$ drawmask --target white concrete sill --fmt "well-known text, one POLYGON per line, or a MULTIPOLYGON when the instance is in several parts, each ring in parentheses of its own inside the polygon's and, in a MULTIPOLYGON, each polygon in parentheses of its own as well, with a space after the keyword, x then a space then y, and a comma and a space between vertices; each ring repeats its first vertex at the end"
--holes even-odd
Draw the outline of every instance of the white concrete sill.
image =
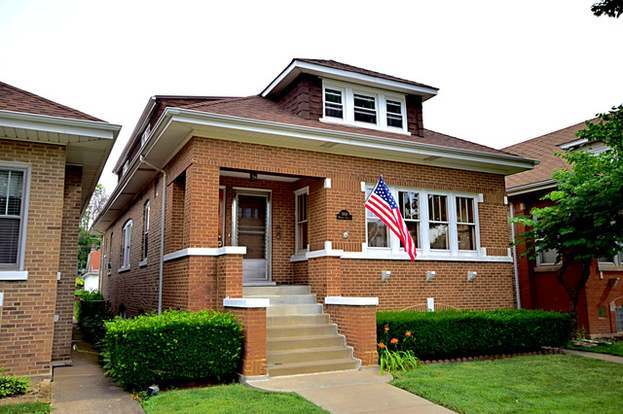
POLYGON ((326 296, 325 299, 325 305, 335 305, 358 306, 377 306, 379 302, 378 297, 358 297, 336 296, 326 296))
POLYGON ((244 308, 265 308, 269 307, 270 302, 268 298, 223 298, 223 307, 244 308))
POLYGON ((142 268, 147 266, 148 264, 148 259, 146 258, 142 260, 138 263, 138 265, 141 269, 142 268))
POLYGON ((131 270, 131 267, 129 266, 125 267, 123 267, 118 269, 118 273, 123 273, 128 271, 131 270))
POLYGON ((0 271, 0 281, 24 281, 28 279, 28 271, 18 271, 14 270, 16 271, 0 271))

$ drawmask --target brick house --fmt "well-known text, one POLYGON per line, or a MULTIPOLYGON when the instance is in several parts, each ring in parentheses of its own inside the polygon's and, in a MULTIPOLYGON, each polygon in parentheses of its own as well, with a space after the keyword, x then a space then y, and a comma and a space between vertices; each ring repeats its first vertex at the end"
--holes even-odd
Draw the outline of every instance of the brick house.
MULTIPOLYGON (((552 176, 554 171, 567 167, 564 161, 555 154, 563 151, 580 150, 598 153, 608 148, 601 143, 588 144, 585 140, 577 139, 576 133, 585 126, 584 122, 505 148, 504 151, 541 161, 534 169, 506 177, 506 185, 513 215, 528 215, 533 207, 545 207, 549 202, 540 199, 556 187, 552 176)), ((578 324, 590 336, 606 336, 623 333, 623 284, 619 282, 623 274, 623 253, 613 258, 599 258, 594 261, 588 281, 580 296, 577 308, 578 324)), ((565 290, 557 280, 560 263, 556 263, 556 251, 541 252, 534 260, 523 254, 527 248, 525 242, 517 245, 517 267, 521 307, 562 311, 570 311, 570 300, 565 290)), ((570 277, 580 277, 581 271, 578 265, 568 270, 570 277)), ((525 231, 525 226, 517 224, 514 230, 517 235, 525 231)))
POLYGON ((52 366, 70 363, 74 281, 77 270, 77 255, 80 213, 89 200, 120 127, 6 84, 0 81, 0 368, 9 373, 44 377, 50 376, 52 366))
POLYGON ((376 363, 375 311, 381 309, 450 307, 490 309, 515 306, 513 266, 509 249, 510 233, 503 177, 533 167, 530 160, 423 128, 423 104, 437 94, 437 88, 329 60, 294 59, 260 94, 246 97, 152 96, 114 170, 120 182, 93 227, 103 233, 103 291, 115 310, 131 315, 161 309, 226 309, 239 314, 245 323, 246 337, 244 375, 279 375, 342 368, 376 363), (417 260, 412 264, 397 240, 379 220, 364 211, 364 198, 381 174, 397 199, 417 246, 417 260))

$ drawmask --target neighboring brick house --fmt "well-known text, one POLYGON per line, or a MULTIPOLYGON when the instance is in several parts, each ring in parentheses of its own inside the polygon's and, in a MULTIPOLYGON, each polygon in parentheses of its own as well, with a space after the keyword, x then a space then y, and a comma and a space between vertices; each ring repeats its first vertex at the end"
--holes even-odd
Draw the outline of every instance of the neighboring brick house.
POLYGON ((86 291, 93 292, 100 290, 100 285, 99 283, 100 279, 101 251, 94 247, 92 247, 87 257, 87 262, 86 267, 82 276, 84 283, 83 289, 86 291))
MULTIPOLYGON (((588 143, 583 139, 577 139, 576 132, 584 128, 585 122, 578 124, 505 148, 504 151, 541 161, 534 169, 506 177, 506 185, 513 216, 529 215, 532 208, 545 206, 552 202, 542 200, 543 196, 555 188, 555 182, 552 177, 553 172, 567 167, 566 163, 556 154, 571 150, 583 150, 597 153, 608 149, 603 143, 588 143)), ((613 258, 602 258, 594 261, 585 289, 581 292, 577 308, 578 322, 587 334, 594 336, 612 335, 623 332, 623 283, 619 282, 623 274, 623 253, 613 258)), ((560 264, 556 263, 556 251, 543 251, 533 260, 525 253, 528 246, 518 238, 520 242, 517 246, 517 269, 520 288, 521 307, 551 310, 570 311, 570 299, 558 280, 560 264)), ((569 269, 567 274, 572 278, 581 276, 579 265, 569 269)), ((517 236, 526 230, 523 225, 515 224, 515 232, 517 236)))
POLYGON ((0 81, 0 369, 9 373, 36 376, 51 376, 51 366, 70 363, 74 281, 77 270, 78 228, 81 211, 88 202, 120 128, 83 113, 6 84, 0 81))
MULTIPOLYGON (((243 370, 244 375, 266 374, 266 363, 270 375, 327 369, 333 366, 313 360, 322 352, 305 348, 307 363, 286 353, 310 338, 290 343, 281 336, 296 335, 285 328, 288 323, 304 323, 310 336, 317 339, 334 328, 320 325, 328 312, 362 363, 376 363, 374 316, 375 308, 387 309, 445 307, 490 309, 516 306, 504 177, 533 167, 530 160, 423 128, 422 103, 438 94, 433 87, 329 60, 295 59, 258 95, 243 97, 212 97, 152 96, 116 166, 119 183, 93 227, 103 233, 103 292, 117 311, 131 315, 159 309, 233 309, 256 328, 247 328, 249 345, 243 370), (365 213, 363 200, 381 174, 394 193, 417 245, 417 260, 412 264, 396 239, 379 220, 365 213), (307 320, 305 313, 321 313, 307 320)), ((324 354, 325 362, 337 355, 324 354)))

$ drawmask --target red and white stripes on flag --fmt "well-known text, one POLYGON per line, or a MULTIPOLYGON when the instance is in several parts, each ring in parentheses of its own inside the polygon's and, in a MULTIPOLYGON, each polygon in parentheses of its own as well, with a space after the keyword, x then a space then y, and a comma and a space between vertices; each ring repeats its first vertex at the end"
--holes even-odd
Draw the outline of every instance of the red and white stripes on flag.
POLYGON ((407 227, 401 214, 400 210, 389 189, 384 182, 382 175, 373 190, 365 202, 365 207, 381 220, 400 240, 411 260, 414 261, 416 256, 416 248, 415 243, 407 227))

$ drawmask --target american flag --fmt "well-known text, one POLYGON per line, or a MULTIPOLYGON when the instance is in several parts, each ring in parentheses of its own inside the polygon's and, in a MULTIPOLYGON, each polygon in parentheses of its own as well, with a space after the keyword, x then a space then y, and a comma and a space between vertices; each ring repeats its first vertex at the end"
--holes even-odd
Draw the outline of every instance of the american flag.
POLYGON ((365 207, 369 210, 391 229, 391 230, 400 240, 411 260, 415 260, 416 254, 416 248, 413 240, 404 221, 397 204, 381 176, 373 190, 365 202, 365 207))

